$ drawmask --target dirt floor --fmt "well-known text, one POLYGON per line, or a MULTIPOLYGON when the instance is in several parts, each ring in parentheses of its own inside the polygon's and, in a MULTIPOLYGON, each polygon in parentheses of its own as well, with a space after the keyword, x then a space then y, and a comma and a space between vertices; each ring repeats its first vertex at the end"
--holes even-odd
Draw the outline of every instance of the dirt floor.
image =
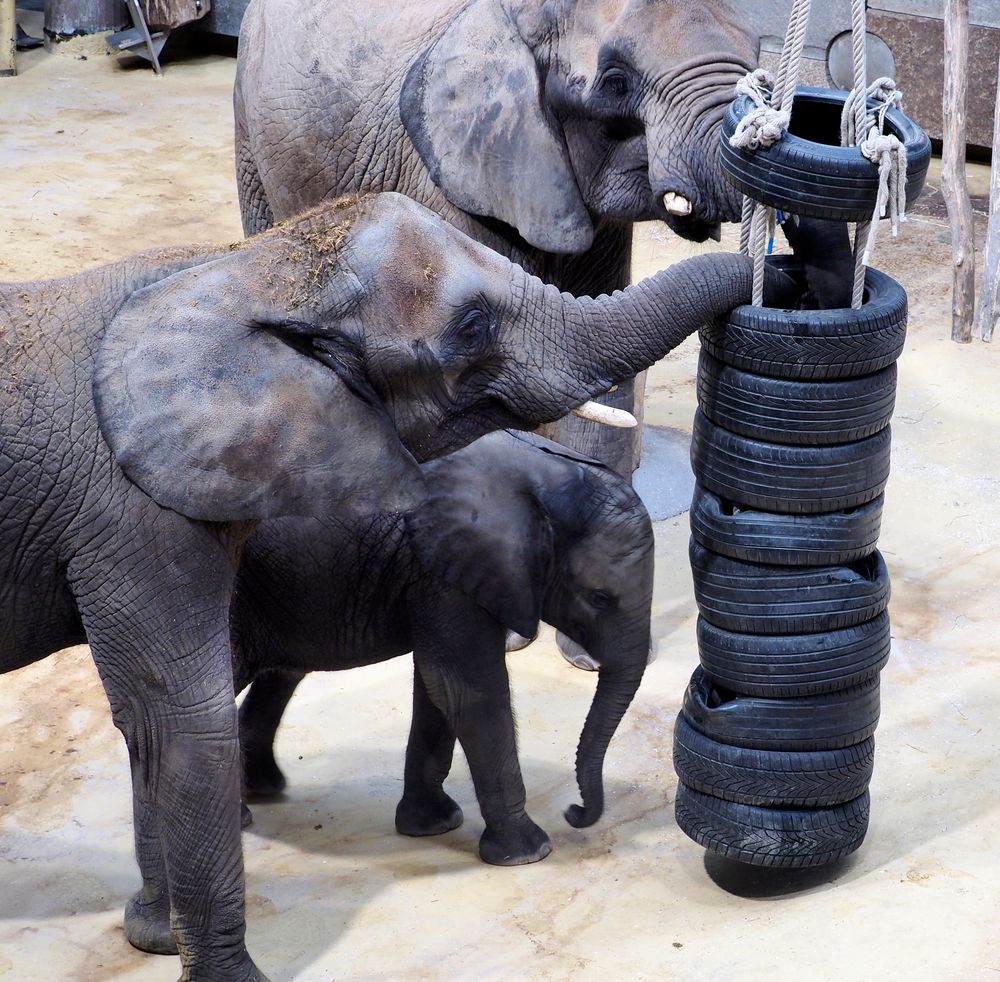
MULTIPOLYGON (((674 825, 670 730, 696 656, 686 515, 658 522, 655 624, 660 653, 609 755, 607 815, 589 831, 571 830, 560 815, 575 796, 571 762, 594 681, 564 665, 549 637, 510 659, 530 811, 553 837, 554 853, 541 864, 517 869, 487 868, 475 856, 481 826, 466 769, 459 762, 449 788, 465 809, 466 825, 437 841, 395 836, 392 824, 408 723, 410 668, 405 660, 347 674, 312 677, 296 696, 277 748, 291 781, 284 801, 255 808, 256 823, 246 836, 249 949, 275 982, 339 979, 671 979, 700 982, 923 980, 965 982, 1000 978, 998 885, 1000 881, 1000 672, 996 659, 1000 470, 998 459, 1000 346, 950 342, 950 233, 938 210, 928 206, 907 225, 899 241, 881 238, 876 261, 909 289, 911 316, 893 430, 893 460, 881 544, 893 577, 893 653, 883 676, 883 707, 868 840, 856 856, 833 868, 801 875, 765 874, 709 858, 674 825)), ((105 56, 99 38, 20 55, 18 78, 0 80, 0 279, 52 277, 164 243, 227 242, 241 235, 233 179, 230 97, 235 61, 218 55, 168 59, 162 79, 134 60, 105 56)), ((132 854, 128 762, 86 649, 75 648, 4 678, 0 692, 0 979, 162 981, 178 977, 178 959, 145 955, 128 947, 121 929, 121 908, 139 883, 132 854)), ((647 419, 664 429, 691 429, 697 344, 692 340, 652 371, 647 419)), ((693 250, 648 227, 641 232, 636 264, 642 273, 693 250)))

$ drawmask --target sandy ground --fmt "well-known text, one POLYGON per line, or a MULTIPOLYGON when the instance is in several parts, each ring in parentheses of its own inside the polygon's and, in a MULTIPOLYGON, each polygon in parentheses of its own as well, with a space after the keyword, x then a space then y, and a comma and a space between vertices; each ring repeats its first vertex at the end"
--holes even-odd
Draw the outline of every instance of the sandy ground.
MULTIPOLYGON (((685 982, 779 980, 990 980, 1000 978, 997 944, 1000 822, 997 707, 1000 685, 995 653, 999 472, 995 442, 1000 423, 998 346, 949 342, 950 251, 947 226, 933 214, 914 216, 898 244, 882 239, 876 262, 903 282, 911 296, 910 334, 901 366, 891 475, 881 545, 893 573, 893 654, 885 673, 870 833, 861 852, 835 868, 798 876, 765 874, 709 858, 674 825, 670 730, 696 656, 685 515, 658 523, 655 625, 660 653, 609 755, 607 816, 590 831, 570 830, 560 812, 574 797, 571 761, 594 681, 562 663, 549 636, 511 661, 530 811, 553 837, 554 853, 540 865, 516 869, 487 868, 475 858, 480 823, 465 765, 459 761, 449 787, 467 813, 464 827, 438 840, 404 840, 391 829, 408 721, 410 668, 404 660, 353 673, 311 678, 296 697, 277 748, 291 781, 284 801, 255 807, 256 824, 245 837, 250 951, 276 982, 339 979, 677 979, 685 982)), ((8 280, 59 275, 158 244, 233 240, 240 232, 232 175, 230 104, 234 60, 209 56, 169 61, 162 80, 132 61, 106 57, 97 42, 84 41, 19 57, 20 76, 0 83, 0 277, 8 280)), ((78 647, 4 678, 0 698, 0 978, 15 980, 168 980, 178 976, 178 959, 143 955, 127 946, 120 926, 123 904, 139 883, 132 855, 127 762, 86 649, 78 647)), ((658 426, 690 430, 697 345, 692 340, 652 372, 647 418, 658 426)), ((654 229, 644 229, 636 256, 642 272, 692 250, 654 229)))

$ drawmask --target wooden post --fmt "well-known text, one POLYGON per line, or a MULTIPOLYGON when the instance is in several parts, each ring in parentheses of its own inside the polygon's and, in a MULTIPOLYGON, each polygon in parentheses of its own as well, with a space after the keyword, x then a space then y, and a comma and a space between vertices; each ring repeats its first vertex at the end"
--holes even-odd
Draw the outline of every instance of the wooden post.
POLYGON ((15 59, 17 26, 16 25, 15 0, 0 0, 0 76, 16 76, 16 63, 15 59))
POLYGON ((992 150, 989 219, 985 248, 984 279, 982 284, 974 326, 974 335, 986 342, 991 341, 996 323, 1000 315, 1000 66, 998 66, 998 85, 995 102, 994 128, 992 150))
POLYGON ((944 130, 942 160, 942 189, 951 225, 954 268, 953 280, 952 341, 970 342, 975 300, 975 259, 972 210, 966 175, 966 106, 969 28, 969 0, 946 0, 944 30, 944 69, 945 75, 943 101, 944 130))

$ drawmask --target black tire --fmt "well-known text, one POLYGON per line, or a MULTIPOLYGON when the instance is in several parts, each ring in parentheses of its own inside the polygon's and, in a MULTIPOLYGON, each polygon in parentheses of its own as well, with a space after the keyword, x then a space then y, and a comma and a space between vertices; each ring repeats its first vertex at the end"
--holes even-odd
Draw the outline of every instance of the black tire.
POLYGON ((884 560, 878 550, 848 566, 795 567, 747 563, 711 552, 692 538, 689 547, 696 602, 705 621, 728 631, 756 634, 800 634, 840 630, 871 620, 885 610, 890 596, 890 580, 884 560))
POLYGON ((857 508, 815 515, 775 514, 758 510, 741 508, 696 484, 690 515, 691 531, 696 540, 707 549, 728 557, 753 563, 799 566, 831 566, 851 563, 872 553, 875 549, 880 529, 883 499, 879 497, 857 508))
MULTIPOLYGON (((895 362, 902 350, 906 334, 907 300, 905 290, 886 274, 869 267, 866 271, 864 304, 858 309, 840 308, 821 310, 782 309, 742 305, 701 327, 700 334, 702 345, 714 357, 725 364, 764 376, 783 379, 842 379, 874 374, 895 362)), ((766 260, 774 267, 804 281, 800 265, 791 256, 774 256, 766 260)))
POLYGON ((870 810, 870 797, 867 791, 852 801, 828 808, 800 809, 767 808, 732 802, 704 794, 679 784, 675 801, 675 815, 678 825, 689 837, 708 850, 733 860, 755 866, 781 868, 801 868, 825 865, 843 858, 860 847, 867 832, 870 810))
POLYGON ((877 725, 880 708, 878 677, 853 688, 802 697, 772 698, 736 694, 718 685, 700 667, 695 670, 684 696, 682 711, 688 722, 700 732, 718 742, 755 749, 807 751, 837 749, 860 743, 872 736, 877 725))
POLYGON ((698 482, 723 497, 744 506, 780 513, 811 514, 857 507, 881 495, 889 477, 891 432, 888 428, 866 439, 845 444, 817 447, 793 446, 763 442, 734 434, 712 423, 700 410, 696 410, 692 433, 691 464, 698 482))
POLYGON ((714 626, 700 616, 697 631, 700 662, 707 675, 720 687, 737 694, 770 698, 809 696, 848 689, 861 685, 876 677, 888 660, 890 649, 890 627, 888 614, 884 612, 868 622, 840 630, 807 634, 773 635, 757 635, 727 631, 714 626))
POLYGON ((825 381, 773 379, 724 365, 703 349, 700 355, 697 386, 698 402, 702 411, 713 423, 735 434, 772 443, 813 446, 846 443, 870 437, 887 427, 894 408, 896 388, 896 368, 894 364, 874 374, 852 379, 825 381))
MULTIPOLYGON (((865 158, 857 147, 840 147, 840 115, 849 92, 840 90, 802 86, 795 91, 791 124, 787 133, 771 147, 750 150, 734 148, 728 143, 742 118, 756 107, 748 96, 739 96, 727 109, 722 123, 720 163, 728 180, 745 195, 792 214, 844 222, 872 220, 879 187, 879 167, 865 158)), ((891 108, 885 115, 885 132, 896 136, 904 145, 907 157, 906 200, 908 205, 916 200, 924 184, 932 149, 927 134, 903 113, 891 108)), ((869 107, 876 110, 880 104, 870 100, 869 107)))
POLYGON ((689 788, 729 801, 758 806, 807 808, 826 807, 847 802, 863 794, 868 787, 874 768, 875 743, 873 737, 857 745, 835 750, 806 752, 767 751, 735 747, 712 740, 697 731, 680 714, 675 721, 673 745, 673 764, 680 781, 689 788))

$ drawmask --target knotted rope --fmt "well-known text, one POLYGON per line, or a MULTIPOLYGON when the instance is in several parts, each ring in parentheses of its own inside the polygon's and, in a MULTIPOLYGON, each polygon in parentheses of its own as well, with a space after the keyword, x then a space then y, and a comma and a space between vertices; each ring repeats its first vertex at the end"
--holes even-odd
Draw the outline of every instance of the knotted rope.
MULTIPOLYGON (((893 80, 884 76, 867 86, 865 0, 852 0, 852 55, 855 85, 846 101, 841 120, 841 145, 857 146, 864 157, 879 167, 879 183, 872 220, 856 223, 854 250, 855 262, 852 308, 862 305, 865 274, 875 244, 879 220, 888 212, 893 236, 897 236, 899 223, 905 222, 906 151, 900 139, 883 131, 888 109, 901 106, 902 97, 893 80), (868 111, 869 99, 881 103, 876 110, 868 111)), ((729 140, 732 147, 753 151, 773 145, 788 129, 812 0, 794 0, 776 78, 764 69, 756 69, 739 81, 736 94, 749 96, 755 107, 743 117, 729 140)), ((764 264, 768 238, 774 238, 775 210, 744 196, 739 250, 754 257, 753 305, 762 305, 764 264)))

